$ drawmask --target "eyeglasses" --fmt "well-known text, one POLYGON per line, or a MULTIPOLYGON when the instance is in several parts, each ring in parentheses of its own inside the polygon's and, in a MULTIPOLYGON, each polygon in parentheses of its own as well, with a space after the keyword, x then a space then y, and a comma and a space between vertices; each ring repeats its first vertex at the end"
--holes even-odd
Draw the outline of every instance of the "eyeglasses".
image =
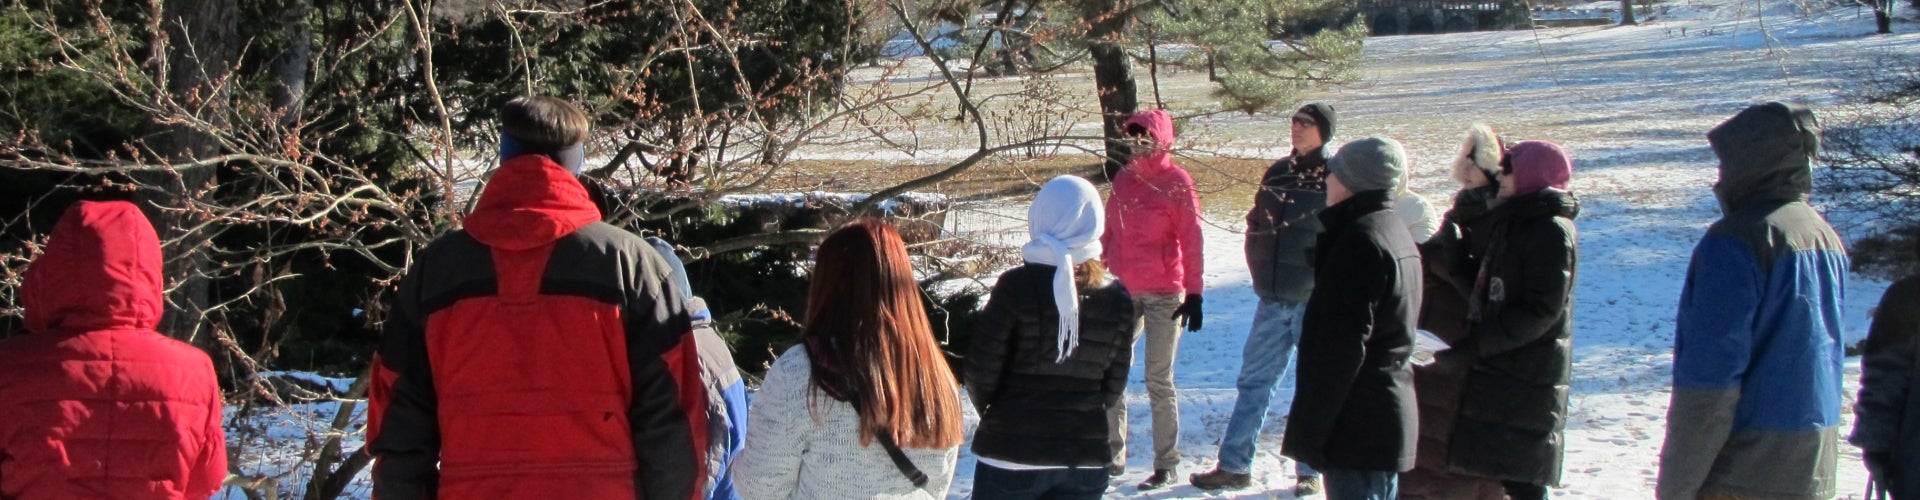
POLYGON ((1311 118, 1303 116, 1295 116, 1290 120, 1293 126, 1306 128, 1317 127, 1317 123, 1311 118))

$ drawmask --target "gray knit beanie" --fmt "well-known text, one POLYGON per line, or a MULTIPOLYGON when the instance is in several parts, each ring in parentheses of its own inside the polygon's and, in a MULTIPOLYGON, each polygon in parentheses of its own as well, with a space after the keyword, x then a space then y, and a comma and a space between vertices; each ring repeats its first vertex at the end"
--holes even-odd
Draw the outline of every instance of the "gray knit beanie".
POLYGON ((1405 172, 1405 155, 1403 147, 1395 140, 1378 136, 1371 136, 1366 138, 1343 145, 1328 162, 1328 168, 1349 191, 1356 193, 1378 190, 1396 191, 1405 172))

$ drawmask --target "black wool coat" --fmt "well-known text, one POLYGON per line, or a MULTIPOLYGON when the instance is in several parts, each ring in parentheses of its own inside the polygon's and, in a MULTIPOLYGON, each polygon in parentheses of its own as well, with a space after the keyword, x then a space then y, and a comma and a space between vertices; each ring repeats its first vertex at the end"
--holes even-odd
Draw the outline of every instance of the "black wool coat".
POLYGON ((1420 307, 1422 283, 1421 258, 1404 224, 1395 214, 1387 191, 1366 191, 1325 209, 1319 216, 1326 227, 1316 245, 1315 287, 1306 307, 1303 332, 1299 348, 1298 388, 1286 429, 1282 454, 1315 467, 1384 472, 1402 472, 1414 467, 1417 419, 1411 364, 1416 317, 1420 307))

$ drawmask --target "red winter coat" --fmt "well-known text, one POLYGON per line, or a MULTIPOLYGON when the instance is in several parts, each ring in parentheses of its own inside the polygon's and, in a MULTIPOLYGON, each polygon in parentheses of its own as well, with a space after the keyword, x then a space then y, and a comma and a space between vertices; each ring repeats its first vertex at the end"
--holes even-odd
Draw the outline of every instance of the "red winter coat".
POLYGON ((1135 114, 1126 125, 1144 125, 1151 138, 1163 148, 1161 152, 1137 155, 1114 177, 1111 196, 1106 206, 1106 232, 1102 235, 1103 261, 1135 297, 1145 294, 1200 294, 1204 291, 1202 279, 1203 261, 1199 198, 1190 175, 1172 162, 1169 151, 1175 139, 1172 118, 1162 110, 1152 110, 1135 114))
POLYGON ((541 154, 512 157, 496 172, 462 230, 443 236, 421 251, 402 282, 384 329, 371 396, 369 440, 374 457, 374 495, 383 500, 410 498, 490 498, 695 499, 703 492, 708 441, 705 387, 684 301, 668 280, 672 270, 643 239, 604 223, 582 185, 565 170, 541 154))
POLYGON ((20 293, 29 335, 0 342, 0 498, 206 499, 216 492, 227 474, 220 392, 209 358, 199 350, 154 332, 163 311, 162 259, 156 232, 138 208, 127 202, 80 201, 58 221, 45 253, 29 269, 20 293))

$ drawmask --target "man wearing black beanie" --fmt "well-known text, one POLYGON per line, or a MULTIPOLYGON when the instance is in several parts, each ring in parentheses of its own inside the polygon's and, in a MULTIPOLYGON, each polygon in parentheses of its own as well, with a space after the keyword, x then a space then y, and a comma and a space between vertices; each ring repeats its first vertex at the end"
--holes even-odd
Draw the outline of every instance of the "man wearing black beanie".
MULTIPOLYGON (((1312 103, 1304 106, 1296 112, 1296 119, 1302 115, 1312 119, 1320 135, 1321 142, 1330 141, 1334 135, 1337 118, 1337 114, 1332 105, 1324 103, 1312 103)), ((1296 138, 1295 143, 1296 154, 1299 150, 1300 141, 1296 138)))
MULTIPOLYGON (((1275 388, 1287 369, 1301 335, 1305 303, 1313 288, 1313 271, 1307 254, 1323 227, 1316 215, 1326 207, 1327 156, 1323 148, 1334 132, 1336 114, 1331 104, 1315 103, 1301 107, 1290 120, 1292 154, 1272 164, 1265 173, 1252 210, 1247 215, 1245 251, 1256 294, 1261 298, 1243 352, 1243 362, 1237 383, 1238 397, 1220 447, 1218 464, 1213 471, 1191 475, 1190 482, 1201 489, 1244 488, 1251 484, 1250 474, 1255 445, 1275 388)), ((1321 489, 1319 473, 1305 464, 1296 462, 1296 495, 1315 494, 1321 489)))

